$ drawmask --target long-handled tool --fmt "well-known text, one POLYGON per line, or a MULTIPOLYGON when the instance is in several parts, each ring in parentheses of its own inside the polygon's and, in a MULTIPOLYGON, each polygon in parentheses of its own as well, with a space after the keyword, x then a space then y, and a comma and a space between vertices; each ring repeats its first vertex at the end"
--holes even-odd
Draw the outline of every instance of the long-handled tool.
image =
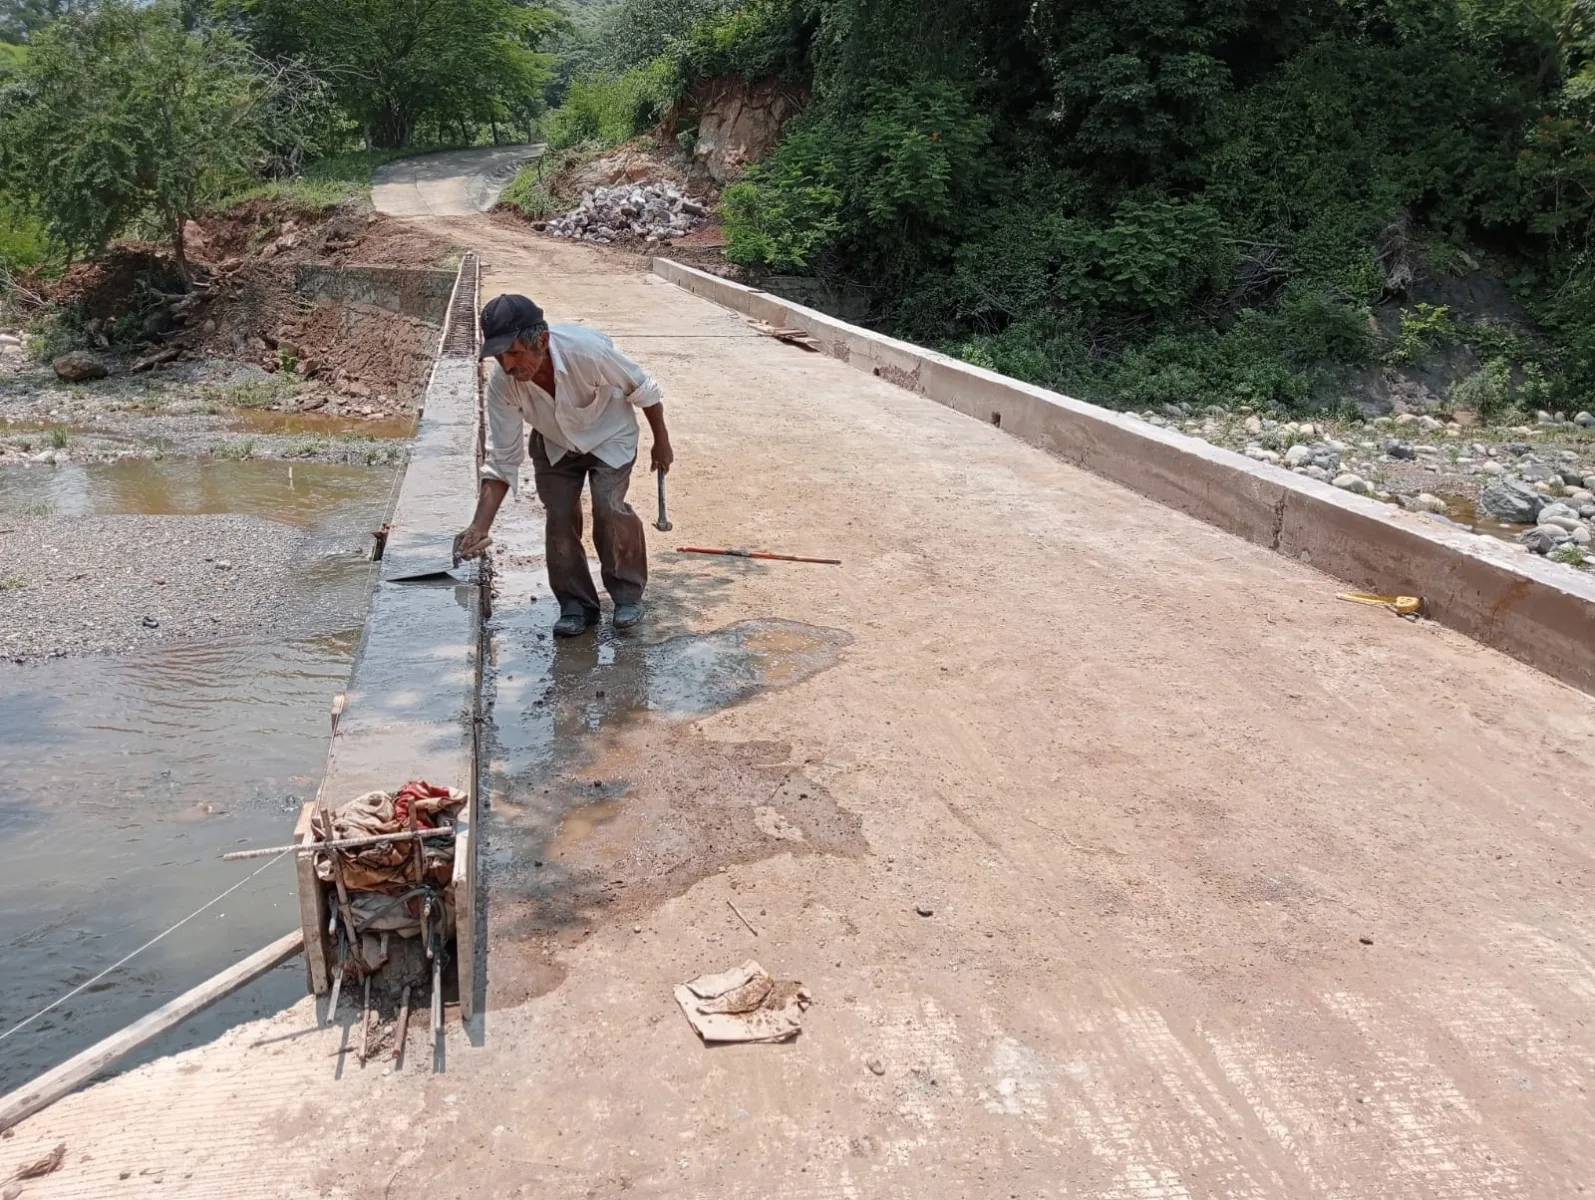
POLYGON ((658 493, 658 517, 654 525, 659 531, 668 532, 673 528, 672 523, 667 519, 665 489, 665 475, 664 471, 657 471, 658 493))
POLYGON ((683 553, 739 557, 752 559, 785 561, 829 565, 842 565, 842 560, 791 555, 726 548, 709 548, 684 546, 676 548, 678 552, 683 553))

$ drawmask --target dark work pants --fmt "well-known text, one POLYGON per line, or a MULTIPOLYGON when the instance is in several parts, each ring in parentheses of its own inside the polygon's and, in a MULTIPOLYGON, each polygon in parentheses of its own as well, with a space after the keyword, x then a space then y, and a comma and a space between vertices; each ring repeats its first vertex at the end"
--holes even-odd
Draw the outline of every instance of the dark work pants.
POLYGON ((646 548, 643 521, 625 500, 634 461, 614 469, 592 454, 566 453, 557 464, 550 464, 542 436, 534 431, 529 440, 537 494, 546 511, 546 558, 549 582, 563 614, 584 613, 593 618, 599 611, 599 598, 592 579, 582 541, 583 522, 581 501, 584 484, 590 476, 593 514, 593 538, 600 561, 603 583, 614 604, 639 603, 647 580, 646 548))

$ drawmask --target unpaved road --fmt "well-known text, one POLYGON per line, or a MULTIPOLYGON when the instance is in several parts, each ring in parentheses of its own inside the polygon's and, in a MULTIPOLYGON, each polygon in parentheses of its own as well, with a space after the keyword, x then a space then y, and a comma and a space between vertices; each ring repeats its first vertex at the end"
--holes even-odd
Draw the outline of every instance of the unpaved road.
MULTIPOLYGON (((609 714, 624 645, 537 641, 537 512, 525 500, 505 512, 494 687, 498 790, 487 826, 492 938, 480 1047, 451 1032, 445 1073, 416 1060, 399 1075, 327 1056, 340 1035, 314 1029, 310 1003, 61 1102, 0 1145, 5 1167, 68 1143, 67 1168, 27 1187, 30 1196, 699 1197, 1493 1198, 1578 1196, 1595 1170, 1591 811, 1595 790, 1595 701, 1446 630, 1335 601, 1336 582, 1082 473, 999 432, 829 359, 755 335, 737 317, 574 246, 537 241, 477 218, 436 224, 485 253, 484 294, 523 289, 559 318, 601 323, 663 382, 677 451, 670 536, 652 533, 651 617, 638 642, 754 628, 765 667, 704 705, 671 690, 702 653, 668 654, 631 699, 652 714, 609 714), (672 984, 752 957, 817 997, 795 1044, 705 1050, 674 1007, 672 984), (843 558, 843 569, 678 557, 674 543, 760 547, 843 558), (550 685, 579 718, 544 721, 550 685), (569 807, 584 786, 600 804, 569 807)), ((633 496, 652 521, 650 479, 633 496)))
POLYGON ((450 217, 484 212, 492 208, 520 165, 539 156, 545 148, 539 143, 450 151, 402 159, 378 168, 373 177, 373 205, 377 211, 396 216, 418 218, 450 217))

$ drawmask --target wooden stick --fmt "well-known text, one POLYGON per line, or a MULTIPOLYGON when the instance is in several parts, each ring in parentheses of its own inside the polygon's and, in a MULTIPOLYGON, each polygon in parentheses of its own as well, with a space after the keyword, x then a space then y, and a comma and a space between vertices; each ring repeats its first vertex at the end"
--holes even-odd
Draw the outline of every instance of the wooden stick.
POLYGON ((758 931, 735 904, 735 903, 728 898, 727 903, 732 910, 755 937, 759 936, 758 931))
MULTIPOLYGON (((335 853, 328 856, 339 902, 339 911, 345 924, 349 945, 348 954, 358 953, 360 943, 359 935, 355 927, 339 856, 335 853)), ((331 811, 322 793, 318 791, 317 802, 324 826, 330 836, 333 830, 331 811)))
POLYGON ((828 565, 842 565, 842 561, 836 559, 800 556, 767 552, 751 551, 743 549, 713 548, 683 546, 677 548, 677 552, 684 553, 738 557, 752 559, 782 561, 828 565))
POLYGON ((332 982, 327 1013, 327 1021, 329 1025, 336 1023, 336 1013, 346 968, 346 955, 340 954, 335 969, 334 977, 332 982))
POLYGON ((406 984, 402 990, 400 1007, 396 1026, 395 1041, 392 1058, 396 1064, 400 1062, 404 1051, 408 1025, 411 990, 411 986, 406 984))
POLYGON ((443 1024, 443 1005, 441 993, 441 954, 435 954, 433 960, 431 1005, 432 1009, 432 1031, 434 1039, 442 1032, 443 1024))
POLYGON ((371 1005, 370 1001, 371 981, 369 974, 364 977, 363 984, 363 1003, 361 1029, 361 1042, 358 1055, 358 1062, 362 1067, 366 1064, 368 1057, 371 1005))
POLYGON ((433 837, 454 836, 455 830, 451 825, 433 829, 399 832, 391 834, 372 835, 328 841, 315 841, 284 846, 229 852, 220 857, 222 861, 235 861, 266 857, 296 849, 302 855, 324 850, 341 849, 433 837))
POLYGON ((296 930, 187 992, 143 1018, 0 1099, 0 1130, 8 1129, 77 1089, 104 1069, 196 1013, 257 979, 303 950, 303 932, 296 930))

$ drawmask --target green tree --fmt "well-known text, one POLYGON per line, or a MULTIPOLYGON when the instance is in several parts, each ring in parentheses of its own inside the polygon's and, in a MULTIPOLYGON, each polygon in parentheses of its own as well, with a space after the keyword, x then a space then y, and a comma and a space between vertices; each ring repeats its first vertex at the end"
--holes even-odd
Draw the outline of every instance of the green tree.
POLYGON ((129 0, 104 0, 93 8, 76 10, 44 29, 32 40, 26 60, 0 95, 0 186, 43 218, 51 236, 71 253, 96 250, 140 219, 154 224, 170 238, 179 271, 188 273, 182 228, 189 219, 248 172, 255 158, 293 115, 291 92, 304 79, 258 60, 238 39, 219 29, 186 30, 177 7, 164 1, 144 8, 129 0))
POLYGON ((543 85, 552 76, 552 56, 541 49, 560 24, 552 9, 496 0, 243 0, 233 12, 263 56, 301 58, 333 87, 337 100, 373 147, 406 147, 423 127, 444 135, 472 124, 524 117, 540 104, 543 85))
POLYGON ((70 10, 74 0, 0 0, 0 42, 26 43, 32 35, 70 10))

